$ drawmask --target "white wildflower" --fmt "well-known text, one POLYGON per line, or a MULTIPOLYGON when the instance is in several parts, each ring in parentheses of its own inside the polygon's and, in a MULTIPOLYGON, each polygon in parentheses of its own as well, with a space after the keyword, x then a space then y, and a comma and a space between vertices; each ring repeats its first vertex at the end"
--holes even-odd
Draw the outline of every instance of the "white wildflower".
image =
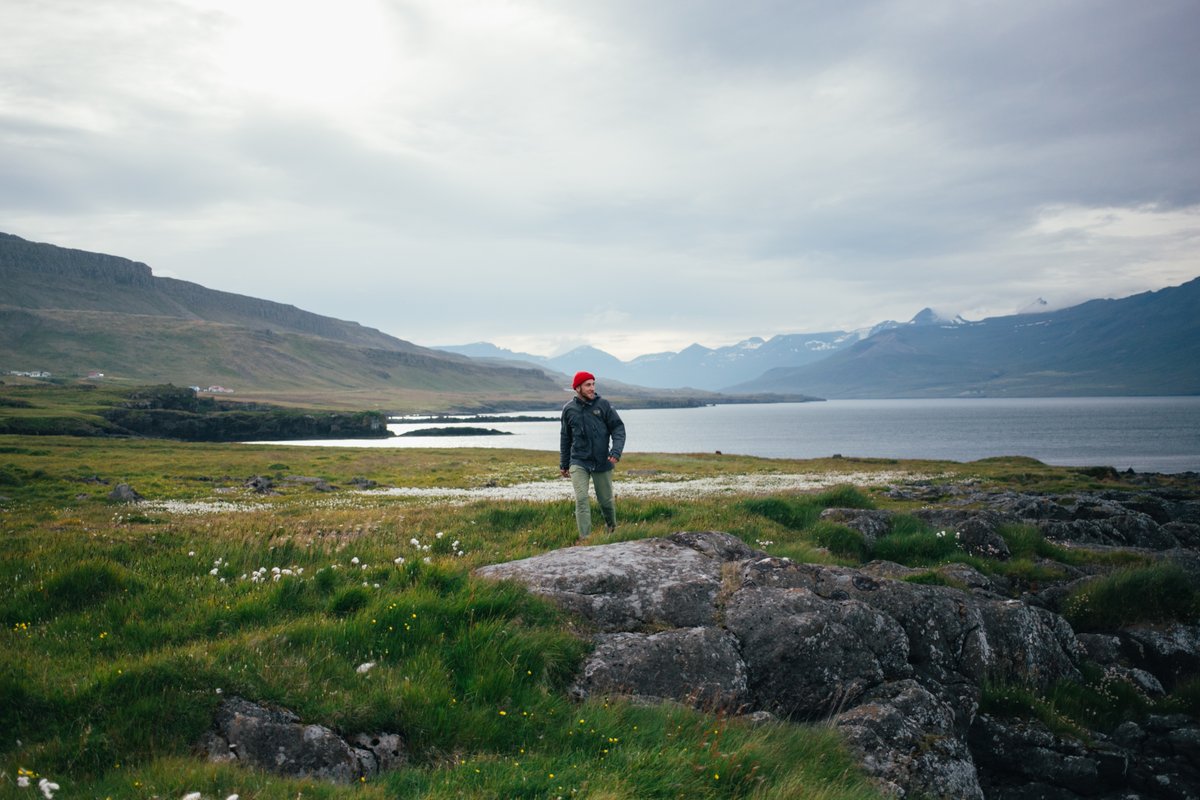
POLYGON ((432 562, 432 558, 427 556, 422 559, 424 563, 428 564, 432 562))
POLYGON ((209 574, 213 576, 217 576, 219 572, 218 568, 214 567, 209 572, 209 574))
POLYGON ((17 779, 17 783, 18 787, 24 788, 28 788, 30 784, 30 780, 28 776, 24 775, 19 775, 17 779))
POLYGON ((195 557, 195 551, 189 551, 188 554, 189 557, 195 557))
POLYGON ((352 557, 351 560, 351 564, 359 564, 361 560, 357 557, 352 557))
POLYGON ((410 540, 410 544, 415 547, 419 548, 420 546, 420 542, 415 538, 411 538, 410 540))
POLYGON ((366 662, 359 665, 355 671, 359 674, 365 674, 375 666, 377 662, 366 662))
POLYGON ((438 540, 439 538, 439 541, 442 537, 443 539, 444 533, 443 531, 438 531, 435 535, 438 540))
POLYGON ((227 800, 239 800, 239 795, 235 793, 230 795, 225 799, 227 800))
POLYGON ((58 784, 51 782, 45 778, 41 778, 39 782, 38 786, 46 800, 53 800, 53 793, 60 788, 58 784))
POLYGON ((394 559, 394 563, 397 565, 401 565, 405 563, 405 558, 401 556, 394 559))
POLYGON ((202 796, 201 792, 192 792, 184 796, 182 800, 201 800, 202 796))

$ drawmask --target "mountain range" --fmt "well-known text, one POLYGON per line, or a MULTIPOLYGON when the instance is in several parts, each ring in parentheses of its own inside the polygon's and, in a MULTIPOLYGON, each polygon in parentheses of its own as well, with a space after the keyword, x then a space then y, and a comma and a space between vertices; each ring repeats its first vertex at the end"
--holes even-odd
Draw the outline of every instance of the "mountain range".
POLYGON ((354 322, 335 319, 276 302, 213 290, 190 282, 155 276, 147 265, 124 258, 32 242, 0 232, 0 372, 49 372, 68 379, 104 374, 104 380, 232 388, 238 398, 313 406, 394 411, 478 411, 558 406, 570 373, 586 368, 602 378, 608 397, 643 406, 810 398, 1200 394, 1200 280, 1116 300, 1095 300, 1070 308, 1019 314, 971 322, 944 318, 926 309, 904 324, 888 320, 868 329, 752 338, 727 347, 691 346, 679 352, 650 354, 625 362, 594 348, 581 348, 552 359, 510 351, 485 343, 442 348, 426 348, 354 322))
MULTIPOLYGON (((755 336, 729 346, 714 348, 693 344, 681 351, 654 353, 623 361, 597 348, 584 346, 554 357, 546 357, 506 350, 485 342, 452 346, 440 346, 436 349, 480 359, 537 364, 569 375, 586 364, 590 371, 604 374, 606 380, 617 380, 650 387, 690 387, 712 391, 755 379, 774 368, 784 366, 799 366, 819 361, 838 351, 879 332, 902 325, 893 321, 885 321, 869 328, 850 332, 842 331, 778 335, 766 340, 755 336)), ((908 324, 938 324, 947 322, 926 308, 908 324)))
POLYGON ((533 363, 567 373, 582 366, 605 377, 646 386, 686 386, 725 393, 800 393, 830 398, 1013 396, 1164 395, 1200 394, 1200 278, 1182 285, 1114 300, 1103 299, 1054 310, 1040 297, 1023 313, 974 321, 942 317, 927 307, 907 322, 886 321, 862 330, 778 335, 769 339, 751 338, 726 347, 709 348, 694 344, 678 352, 656 353, 625 361, 589 346, 551 358, 504 350, 486 342, 437 348, 498 363, 533 363))
POLYGON ((974 322, 949 325, 908 325, 891 328, 855 343, 815 364, 775 367, 757 378, 725 389, 729 391, 807 391, 821 396, 847 398, 980 396, 1111 396, 1200 394, 1200 281, 1199 277, 1181 285, 1119 299, 1099 299, 1056 311, 996 317, 974 322))

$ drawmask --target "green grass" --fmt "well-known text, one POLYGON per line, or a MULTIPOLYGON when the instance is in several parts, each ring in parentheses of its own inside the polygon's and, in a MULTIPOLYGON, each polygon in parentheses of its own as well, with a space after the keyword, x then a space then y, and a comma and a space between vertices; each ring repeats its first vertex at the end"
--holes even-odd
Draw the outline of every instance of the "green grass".
MULTIPOLYGON (((324 495, 303 484, 283 486, 281 496, 255 496, 241 484, 252 475, 312 475, 345 487, 356 476, 386 485, 470 487, 558 479, 554 455, 529 451, 286 447, 85 438, 0 436, 3 555, 0 568, 0 773, 33 770, 63 785, 62 796, 157 796, 330 797, 642 797, 876 798, 830 728, 782 723, 753 728, 741 720, 669 706, 649 707, 599 699, 578 705, 565 690, 588 646, 577 622, 517 586, 476 580, 472 568, 568 546, 576 539, 570 503, 494 501, 461 504, 342 492, 324 495), (234 694, 280 706, 345 733, 395 731, 405 736, 413 758, 408 767, 352 788, 288 779, 193 759, 191 749, 222 698, 234 694), (128 482, 151 501, 233 503, 233 507, 125 507, 105 499, 117 482, 128 482)), ((858 487, 759 497, 621 498, 618 475, 618 531, 596 542, 663 536, 682 530, 723 530, 774 555, 815 562, 856 564, 885 552, 909 564, 966 559, 912 517, 901 516, 873 549, 852 529, 818 519, 825 507, 904 508, 858 487)), ((796 462, 709 455, 629 454, 621 467, 656 473, 668 480, 729 474, 910 469, 979 478, 1003 477, 1012 465, 878 464, 849 459, 796 462)), ((1055 557, 1029 531, 1018 531, 1023 557, 1055 557)), ((1068 471, 1039 468, 1055 486, 1082 480, 1068 471)), ((1194 707, 1196 690, 1185 688, 1171 698, 1178 708, 1194 707)))
POLYGON ((1027 687, 1010 683, 985 683, 979 711, 1006 717, 1037 719, 1058 735, 1087 739, 1092 731, 1110 733, 1123 722, 1143 720, 1150 713, 1183 713, 1195 716, 1200 709, 1200 679, 1192 679, 1167 697, 1152 700, 1124 678, 1107 672, 1095 664, 1085 663, 1082 668, 1083 681, 1059 681, 1043 693, 1036 692, 1027 687))
MULTIPOLYGON (((515 585, 475 580, 471 568, 571 544, 575 527, 568 503, 483 502, 455 505, 368 495, 324 496, 299 483, 275 498, 254 495, 240 485, 251 474, 319 475, 340 484, 361 475, 384 485, 475 485, 555 478, 553 458, 517 451, 375 451, 60 438, 32 441, 10 436, 2 441, 14 480, 5 484, 4 556, 0 561, 0 727, 20 735, 0 739, 0 773, 29 769, 54 780, 73 796, 180 796, 191 791, 261 797, 460 796, 546 797, 559 793, 605 797, 790 797, 799 785, 813 797, 868 798, 877 796, 829 729, 785 723, 756 729, 738 720, 674 707, 646 708, 619 702, 574 703, 565 690, 590 645, 561 611, 515 585), (235 694, 288 709, 345 733, 398 731, 412 750, 411 766, 354 788, 288 780, 193 760, 189 755, 222 698, 235 694), (121 480, 153 500, 236 502, 241 508, 206 512, 114 505, 105 496, 121 480)), ((679 502, 631 499, 620 502, 621 528, 611 540, 713 528, 751 532, 760 518, 718 498, 679 502)), ((693 456, 632 457, 653 469, 686 476, 778 469, 778 462, 693 456)))
POLYGON ((1200 614, 1200 588, 1195 577, 1176 564, 1161 563, 1148 566, 1123 569, 1091 580, 1071 593, 1064 602, 1063 615, 1077 631, 1110 630, 1138 623, 1184 622, 1192 625, 1200 614))

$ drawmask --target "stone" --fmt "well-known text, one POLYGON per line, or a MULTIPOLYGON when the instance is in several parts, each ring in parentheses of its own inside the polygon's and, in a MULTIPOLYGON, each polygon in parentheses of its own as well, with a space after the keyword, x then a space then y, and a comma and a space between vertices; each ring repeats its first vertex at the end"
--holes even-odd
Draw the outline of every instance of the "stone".
POLYGON ((999 527, 1010 519, 994 512, 984 512, 950 509, 920 509, 913 514, 936 530, 943 530, 954 534, 960 546, 970 555, 1007 561, 1011 556, 1008 546, 999 532, 999 527))
POLYGON ((738 639, 749 674, 749 687, 755 707, 796 719, 822 719, 856 702, 860 696, 889 677, 906 675, 907 642, 899 626, 865 604, 852 601, 830 602, 805 589, 755 587, 740 589, 731 599, 725 615, 727 629, 738 639))
POLYGON ((138 503, 142 502, 144 498, 128 484, 124 483, 119 483, 106 497, 111 501, 125 503, 138 503))
POLYGON ((347 783, 377 774, 381 768, 393 768, 402 764, 405 759, 401 737, 391 734, 357 738, 361 746, 351 745, 329 728, 315 724, 304 724, 292 711, 271 709, 239 697, 230 697, 222 702, 215 715, 213 729, 206 733, 198 747, 212 762, 234 762, 266 770, 283 776, 319 778, 339 783, 347 783))
POLYGON ((892 520, 892 513, 887 511, 855 509, 851 508, 830 508, 822 510, 819 519, 840 524, 860 532, 868 545, 873 545, 875 541, 884 536, 890 531, 892 520))
POLYGON ((651 634, 633 633, 602 634, 596 637, 596 646, 571 691, 576 696, 626 694, 680 701, 699 708, 737 712, 744 708, 748 699, 747 671, 733 636, 715 627, 693 627, 651 634))
POLYGON ((1127 627, 1120 632, 1126 653, 1132 656, 1131 660, 1135 666, 1143 668, 1154 674, 1166 688, 1171 689, 1179 682, 1200 674, 1200 625, 1185 625, 1178 622, 1164 625, 1142 625, 1127 627))
POLYGON ((750 557, 755 551, 729 534, 685 532, 667 538, 638 540, 599 546, 584 546, 554 551, 518 561, 481 567, 475 573, 484 578, 521 580, 532 592, 552 599, 596 625, 603 632, 642 630, 656 626, 689 627, 715 624, 724 561, 750 557))
POLYGON ((833 718, 833 724, 845 737, 850 748, 858 753, 865 771, 902 796, 913 794, 922 797, 960 800, 980 800, 984 797, 972 758, 965 741, 956 731, 956 713, 950 704, 938 698, 916 681, 909 679, 879 686, 863 697, 859 704, 833 718))
POLYGON ((259 494, 275 494, 272 480, 264 476, 253 476, 244 482, 243 486, 259 494))

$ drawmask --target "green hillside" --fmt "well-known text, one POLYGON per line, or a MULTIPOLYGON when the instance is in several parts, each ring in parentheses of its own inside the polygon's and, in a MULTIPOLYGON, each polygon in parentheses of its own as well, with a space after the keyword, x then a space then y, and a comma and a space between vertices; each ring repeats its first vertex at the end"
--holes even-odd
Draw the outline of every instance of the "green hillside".
POLYGON ((314 314, 283 304, 211 290, 193 283, 155 277, 148 266, 118 257, 29 242, 7 234, 0 234, 0 372, 49 372, 55 379, 73 381, 101 372, 105 382, 123 385, 164 384, 232 389, 229 398, 337 408, 377 408, 393 412, 543 406, 562 402, 562 384, 538 369, 491 365, 425 348, 360 325, 314 314))
POLYGON ((352 407, 375 406, 395 410, 423 408, 438 394, 455 404, 495 404, 510 401, 558 400, 562 390, 541 371, 493 367, 410 352, 360 346, 303 334, 260 330, 201 320, 95 311, 32 310, 0 308, 0 363, 6 370, 45 371, 71 379, 102 372, 105 381, 135 384, 160 383, 202 387, 219 386, 233 390, 233 397, 352 407))

